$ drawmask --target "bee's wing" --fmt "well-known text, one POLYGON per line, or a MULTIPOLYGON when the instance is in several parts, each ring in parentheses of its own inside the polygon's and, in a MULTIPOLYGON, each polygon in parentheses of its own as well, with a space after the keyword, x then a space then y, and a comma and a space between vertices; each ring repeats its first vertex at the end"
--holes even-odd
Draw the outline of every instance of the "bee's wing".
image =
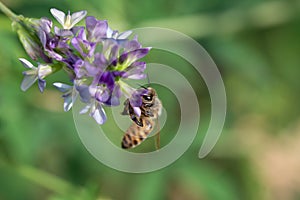
POLYGON ((127 99, 124 103, 124 108, 122 112, 120 113, 123 115, 129 115, 129 100, 127 99))
POLYGON ((137 124, 137 125, 142 127, 143 125, 143 123, 141 119, 134 111, 133 107, 130 105, 129 100, 128 98, 124 103, 124 109, 122 113, 120 114, 125 115, 130 115, 130 119, 136 124, 137 124))

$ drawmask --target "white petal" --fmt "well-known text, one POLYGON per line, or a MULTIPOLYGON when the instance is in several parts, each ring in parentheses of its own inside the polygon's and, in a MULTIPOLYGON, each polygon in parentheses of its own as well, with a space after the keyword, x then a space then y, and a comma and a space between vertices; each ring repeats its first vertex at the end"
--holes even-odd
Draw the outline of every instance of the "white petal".
POLYGON ((98 124, 103 124, 106 120, 106 115, 104 110, 102 106, 98 103, 95 104, 97 104, 95 108, 94 105, 91 112, 91 116, 95 119, 98 124), (96 109, 93 109, 94 108, 96 109))
POLYGON ((134 112, 139 118, 141 115, 141 111, 140 107, 133 107, 134 112))
POLYGON ((73 88, 72 86, 62 83, 56 82, 52 84, 60 91, 64 93, 69 91, 69 90, 73 88))
POLYGON ((71 15, 71 27, 72 27, 80 21, 86 16, 87 12, 88 11, 78 11, 80 12, 76 12, 71 15))
POLYGON ((36 82, 38 78, 37 75, 25 75, 21 84, 21 90, 24 91, 25 91, 29 88, 36 82))
POLYGON ((123 33, 119 34, 118 39, 125 39, 131 35, 132 33, 132 31, 128 30, 130 31, 121 32, 123 33))
POLYGON ((61 11, 54 8, 51 8, 50 11, 51 13, 59 23, 63 26, 64 26, 65 21, 65 17, 66 17, 65 13, 61 11))
POLYGON ((107 34, 107 38, 112 38, 113 31, 109 26, 107 29, 106 36, 107 34))
POLYGON ((81 109, 79 113, 82 114, 83 114, 89 111, 89 110, 91 106, 90 105, 86 105, 83 109, 81 109))
POLYGON ((31 64, 33 63, 31 63, 27 60, 23 58, 19 58, 19 59, 25 68, 32 69, 32 68, 36 68, 37 67, 33 67, 35 66, 31 64))
POLYGON ((72 95, 71 94, 69 95, 64 97, 64 111, 67 112, 68 111, 72 108, 73 104, 72 95))
POLYGON ((89 87, 89 91, 91 96, 95 96, 96 92, 98 91, 98 87, 94 85, 90 85, 89 87))

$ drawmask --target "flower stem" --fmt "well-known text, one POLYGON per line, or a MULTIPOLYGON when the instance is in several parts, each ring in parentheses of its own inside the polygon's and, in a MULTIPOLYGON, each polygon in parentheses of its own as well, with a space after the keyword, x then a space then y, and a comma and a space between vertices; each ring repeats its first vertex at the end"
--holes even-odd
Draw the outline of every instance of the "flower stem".
POLYGON ((18 21, 19 17, 8 8, 0 1, 0 10, 8 17, 13 21, 18 21))
POLYGON ((58 194, 64 195, 68 194, 73 191, 74 191, 74 187, 69 183, 63 180, 56 176, 50 174, 44 171, 34 168, 35 167, 20 165, 22 166, 17 167, 16 170, 18 174, 27 179, 45 188, 58 194))
POLYGON ((57 194, 64 195, 70 194, 70 193, 75 191, 79 188, 77 188, 75 186, 68 182, 58 177, 47 172, 28 165, 19 165, 13 164, 4 159, 0 158, 0 169, 3 168, 12 170, 19 176, 28 180, 57 194))

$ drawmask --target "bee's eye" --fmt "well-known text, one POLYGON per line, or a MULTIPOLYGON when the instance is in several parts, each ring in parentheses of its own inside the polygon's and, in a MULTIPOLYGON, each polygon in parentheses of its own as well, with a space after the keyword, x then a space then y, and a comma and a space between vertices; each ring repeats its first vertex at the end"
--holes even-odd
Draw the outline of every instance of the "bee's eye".
POLYGON ((152 96, 150 95, 143 95, 143 99, 149 101, 153 100, 152 99, 152 96))

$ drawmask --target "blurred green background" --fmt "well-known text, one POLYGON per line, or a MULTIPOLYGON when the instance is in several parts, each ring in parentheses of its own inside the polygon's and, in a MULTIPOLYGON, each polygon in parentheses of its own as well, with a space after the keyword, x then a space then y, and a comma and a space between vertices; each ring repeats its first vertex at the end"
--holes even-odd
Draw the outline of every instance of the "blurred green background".
MULTIPOLYGON (((49 10, 52 6, 65 11, 87 10, 89 15, 93 15, 100 19, 107 19, 112 28, 122 30, 146 26, 158 26, 173 29, 184 33, 194 38, 207 50, 218 66, 225 84, 228 101, 228 111, 224 130, 216 146, 206 158, 199 160, 197 156, 210 116, 210 99, 205 85, 201 77, 197 76, 187 63, 165 52, 154 50, 145 59, 173 66, 186 76, 197 90, 201 111, 201 124, 198 135, 193 144, 182 157, 170 166, 155 172, 144 174, 126 174, 106 167, 91 156, 82 144, 76 132, 71 112, 63 113, 61 94, 50 85, 54 79, 65 76, 60 73, 50 78, 45 93, 41 95, 36 86, 23 93, 20 89, 23 67, 16 58, 23 57, 28 58, 11 27, 10 21, 0 12, 0 194, 0 200, 15 199, 47 199, 51 200, 96 199, 148 200, 161 199, 179 200, 184 199, 194 200, 277 199, 300 199, 300 116, 299 102, 300 92, 300 0, 210 0, 155 0, 149 1, 125 0, 78 0, 74 1, 58 0, 6 0, 2 2, 17 13, 29 17, 51 17, 49 10)), ((168 113, 167 125, 163 128, 162 141, 163 145, 172 139, 176 130, 178 108, 178 104, 166 87, 156 87, 168 113)), ((151 146, 154 142, 149 139, 137 151, 151 146)), ((119 133, 112 136, 112 140, 119 140, 123 136, 119 133)), ((105 125, 113 132, 117 131, 112 128, 113 121, 105 125)))

